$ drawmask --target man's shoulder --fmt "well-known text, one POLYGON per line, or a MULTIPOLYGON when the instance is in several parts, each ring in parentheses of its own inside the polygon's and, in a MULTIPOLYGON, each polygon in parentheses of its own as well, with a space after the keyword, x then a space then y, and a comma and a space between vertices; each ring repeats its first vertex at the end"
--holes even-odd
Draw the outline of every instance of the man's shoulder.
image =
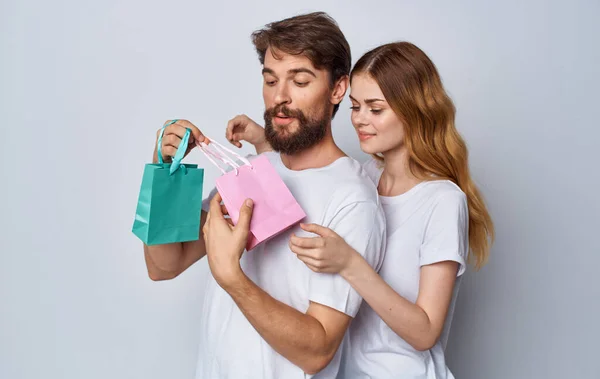
MULTIPOLYGON (((298 173, 300 178, 306 186, 306 190, 311 191, 315 190, 315 183, 318 184, 318 189, 332 198, 341 203, 364 202, 364 201, 378 203, 378 197, 377 190, 372 180, 359 161, 349 156, 345 156, 338 159, 326 167, 312 170, 309 172, 298 173)), ((269 151, 249 157, 250 161, 259 157, 266 157, 279 174, 287 178, 295 176, 292 171, 285 169, 281 161, 280 152, 269 151)))
POLYGON ((348 204, 364 202, 379 204, 379 199, 376 187, 367 172, 365 171, 360 162, 350 157, 346 157, 343 163, 338 168, 335 174, 335 185, 331 196, 341 203, 348 204))
POLYGON ((277 163, 281 161, 279 153, 272 151, 267 151, 259 154, 255 154, 257 153, 247 155, 246 158, 251 161, 263 157, 269 160, 269 161, 273 166, 277 168, 277 163))

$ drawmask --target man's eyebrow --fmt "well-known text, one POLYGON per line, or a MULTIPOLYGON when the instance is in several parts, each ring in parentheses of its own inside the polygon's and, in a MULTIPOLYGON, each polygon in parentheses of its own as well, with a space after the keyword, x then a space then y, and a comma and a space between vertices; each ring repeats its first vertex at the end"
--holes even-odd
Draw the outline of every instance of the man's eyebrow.
POLYGON ((288 73, 293 74, 303 73, 307 73, 311 75, 316 78, 316 74, 311 70, 307 68, 299 68, 295 69, 292 69, 288 71, 288 73))
MULTIPOLYGON (((293 75, 295 75, 301 73, 306 73, 316 78, 317 77, 315 73, 311 70, 307 68, 295 68, 297 69, 292 69, 288 70, 288 74, 293 75)), ((277 76, 273 70, 267 67, 265 67, 261 70, 263 75, 268 74, 275 76, 277 76)))

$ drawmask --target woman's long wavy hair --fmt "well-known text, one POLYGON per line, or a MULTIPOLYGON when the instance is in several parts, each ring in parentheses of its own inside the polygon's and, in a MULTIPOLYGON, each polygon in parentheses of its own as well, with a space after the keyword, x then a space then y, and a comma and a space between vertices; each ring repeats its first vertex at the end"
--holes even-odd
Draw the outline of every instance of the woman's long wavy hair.
MULTIPOLYGON (((494 239, 494 229, 492 220, 480 192, 473 181, 469 171, 467 146, 455 127, 455 106, 445 91, 435 65, 421 49, 408 42, 397 42, 380 46, 368 52, 359 59, 351 73, 351 79, 358 74, 366 74, 376 81, 391 108, 404 123, 404 142, 409 154, 409 166, 412 174, 426 180, 434 176, 438 179, 447 179, 458 185, 467 197, 469 216, 469 262, 479 269, 487 262, 491 245, 494 239)), ((383 160, 380 155, 376 155, 376 159, 383 160)))

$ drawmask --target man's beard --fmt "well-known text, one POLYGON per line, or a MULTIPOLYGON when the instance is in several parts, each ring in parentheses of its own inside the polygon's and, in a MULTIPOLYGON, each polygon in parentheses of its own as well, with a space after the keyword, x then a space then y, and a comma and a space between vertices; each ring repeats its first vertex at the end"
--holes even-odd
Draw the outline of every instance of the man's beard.
MULTIPOLYGON (((292 110, 282 105, 268 109, 264 112, 265 128, 265 138, 274 151, 288 155, 292 155, 303 151, 315 145, 325 137, 328 119, 325 114, 318 118, 307 118, 301 110, 292 110), (273 118, 280 113, 288 117, 294 117, 298 122, 298 129, 292 133, 286 130, 276 131, 273 125, 273 118)), ((278 127, 283 129, 286 127, 278 127)))

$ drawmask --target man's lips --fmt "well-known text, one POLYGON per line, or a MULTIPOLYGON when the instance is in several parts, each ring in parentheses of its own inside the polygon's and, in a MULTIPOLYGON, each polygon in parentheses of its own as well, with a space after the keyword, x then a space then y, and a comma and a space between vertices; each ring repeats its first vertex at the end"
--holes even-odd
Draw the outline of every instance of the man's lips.
POLYGON ((274 117, 274 119, 275 123, 279 125, 288 125, 295 120, 295 118, 286 116, 281 114, 279 114, 274 117))

